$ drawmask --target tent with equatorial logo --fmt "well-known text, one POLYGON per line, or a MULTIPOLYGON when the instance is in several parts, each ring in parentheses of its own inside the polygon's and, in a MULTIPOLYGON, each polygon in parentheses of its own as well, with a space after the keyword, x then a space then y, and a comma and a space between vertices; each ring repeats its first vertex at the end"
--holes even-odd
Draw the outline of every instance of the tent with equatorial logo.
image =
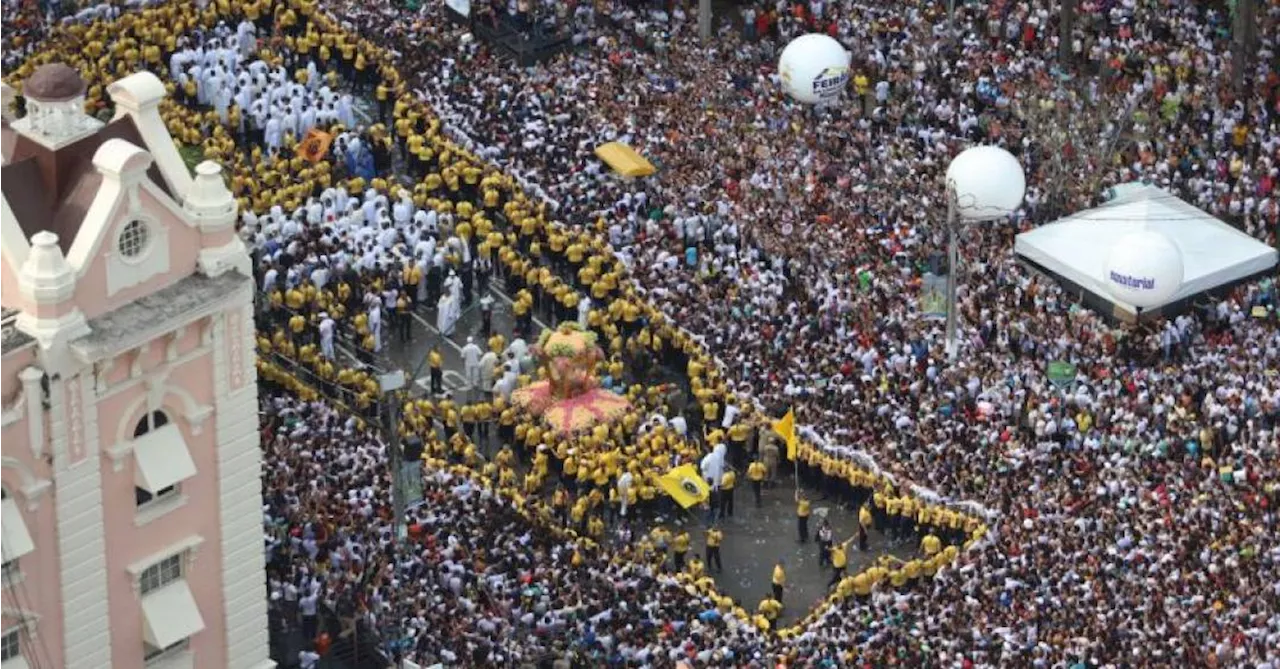
POLYGON ((1278 264, 1277 250, 1160 188, 1138 184, 1125 184, 1114 189, 1110 201, 1098 207, 1083 211, 1018 235, 1015 242, 1015 255, 1025 264, 1058 280, 1073 296, 1093 308, 1125 322, 1167 315, 1184 309, 1198 296, 1223 289, 1267 272, 1278 264), (1116 299, 1107 284, 1106 262, 1114 244, 1132 233, 1147 229, 1156 230, 1174 242, 1182 253, 1183 279, 1180 289, 1161 304, 1144 310, 1116 299))

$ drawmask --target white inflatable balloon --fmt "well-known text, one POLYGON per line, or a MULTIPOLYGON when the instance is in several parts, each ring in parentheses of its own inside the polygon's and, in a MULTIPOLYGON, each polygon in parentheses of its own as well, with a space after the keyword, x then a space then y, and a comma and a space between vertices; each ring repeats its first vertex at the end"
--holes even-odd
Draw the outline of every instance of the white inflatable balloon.
POLYGON ((1000 147, 985 145, 969 148, 957 155, 949 165, 946 175, 947 181, 954 186, 957 202, 957 213, 960 218, 969 221, 988 221, 1006 218, 1021 206, 1026 190, 1025 176, 1022 168, 1015 157, 1000 147))
POLYGON ((1154 230, 1143 230, 1124 236, 1114 244, 1105 262, 1103 279, 1115 299, 1144 309, 1156 307, 1166 304, 1180 288, 1184 278, 1184 267, 1182 253, 1176 244, 1167 236, 1154 230))
POLYGON ((784 88, 790 97, 807 104, 829 104, 838 100, 850 77, 849 71, 850 55, 837 40, 825 34, 814 33, 801 36, 791 41, 784 49, 779 59, 778 70, 784 88))

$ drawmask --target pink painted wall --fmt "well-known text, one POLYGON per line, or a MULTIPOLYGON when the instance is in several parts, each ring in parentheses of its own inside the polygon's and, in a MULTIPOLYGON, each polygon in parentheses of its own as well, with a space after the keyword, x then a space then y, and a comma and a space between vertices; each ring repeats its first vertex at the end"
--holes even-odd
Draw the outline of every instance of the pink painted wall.
POLYGON ((107 313, 164 288, 194 273, 201 246, 201 234, 197 228, 190 226, 146 190, 138 189, 142 210, 168 231, 169 270, 110 296, 107 295, 107 264, 111 261, 107 253, 113 249, 121 229, 132 218, 126 205, 127 197, 122 199, 113 212, 92 262, 81 274, 77 284, 75 302, 88 319, 107 313))
MULTIPOLYGON (((62 639, 63 631, 59 561, 53 558, 58 554, 56 526, 56 503, 51 485, 35 501, 39 505, 33 512, 23 491, 31 482, 30 478, 51 480, 50 468, 42 458, 35 457, 31 449, 27 418, 24 410, 23 418, 5 427, 0 435, 5 462, 0 472, 4 487, 16 502, 34 542, 34 552, 18 560, 21 579, 12 594, 6 588, 2 596, 4 609, 32 611, 39 614, 38 633, 45 642, 37 649, 23 647, 23 652, 29 657, 37 657, 55 667, 64 666, 62 639), (9 459, 21 463, 15 467, 9 459)), ((7 393, 11 381, 19 385, 16 374, 31 361, 18 365, 15 358, 34 357, 33 349, 25 349, 20 356, 5 356, 3 376, 7 393)), ((7 615, 3 617, 5 627, 17 622, 7 615)), ((43 448, 47 452, 47 441, 43 448)))
MULTIPOLYGON (((46 491, 39 499, 39 506, 32 512, 21 492, 21 477, 7 466, 3 471, 4 486, 18 503, 35 545, 35 552, 18 561, 22 579, 13 589, 18 598, 5 591, 3 598, 4 611, 17 610, 34 612, 40 615, 37 629, 39 636, 44 642, 37 648, 23 647, 24 656, 40 658, 42 666, 47 661, 49 666, 60 667, 65 665, 63 647, 63 625, 61 613, 59 561, 46 558, 57 554, 57 540, 55 530, 55 501, 50 491, 46 491)), ((6 615, 3 620, 6 627, 15 622, 6 615)), ((8 430, 5 430, 6 454, 8 454, 8 430)))
MULTIPOLYGON (((17 398, 17 393, 22 386, 19 374, 22 370, 36 362, 36 346, 32 344, 5 354, 0 364, 0 399, 6 407, 17 398)), ((7 451, 7 442, 5 446, 7 451)))
POLYGON ((18 281, 18 268, 11 266, 7 256, 0 259, 0 302, 3 306, 17 308, 20 295, 20 291, 18 281))
MULTIPOLYGON (((205 630, 192 639, 191 646, 198 667, 225 667, 226 659, 224 617, 221 587, 221 548, 215 420, 212 415, 205 420, 198 435, 184 415, 187 411, 184 400, 168 391, 161 401, 161 408, 182 432, 197 469, 197 476, 182 483, 181 492, 188 497, 185 505, 139 528, 135 523, 134 466, 130 457, 118 473, 108 464, 104 467, 103 487, 109 603, 112 611, 112 666, 140 666, 142 662, 142 621, 140 600, 127 567, 195 534, 203 538, 185 575, 205 623, 205 630)), ((146 414, 147 384, 139 379, 134 385, 104 400, 97 407, 103 448, 114 445, 122 432, 131 438, 135 424, 146 414)), ((213 359, 211 351, 170 371, 167 383, 189 392, 197 405, 213 404, 213 359)), ((166 344, 159 340, 147 346, 143 360, 143 379, 165 360, 166 344)), ((199 333, 192 328, 180 341, 179 357, 199 346, 199 333)), ((128 371, 130 360, 120 360, 115 367, 128 371)))

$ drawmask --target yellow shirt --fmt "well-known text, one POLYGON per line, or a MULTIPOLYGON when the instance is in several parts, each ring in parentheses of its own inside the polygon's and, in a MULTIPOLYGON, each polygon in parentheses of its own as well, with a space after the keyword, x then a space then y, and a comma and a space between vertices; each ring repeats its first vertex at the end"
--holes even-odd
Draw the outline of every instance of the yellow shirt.
POLYGON ((776 620, 780 614, 782 609, 782 604, 775 599, 769 597, 762 601, 758 607, 759 613, 769 620, 776 620))
POLYGON ((853 577, 853 592, 860 596, 865 596, 870 594, 873 583, 871 579, 866 573, 862 573, 853 577))
POLYGON ((774 567, 772 575, 772 584, 782 586, 786 584, 786 577, 785 572, 781 564, 779 564, 774 567))
POLYGON ((921 548, 925 555, 930 556, 936 555, 941 549, 941 542, 939 538, 932 534, 928 534, 922 539, 921 548))

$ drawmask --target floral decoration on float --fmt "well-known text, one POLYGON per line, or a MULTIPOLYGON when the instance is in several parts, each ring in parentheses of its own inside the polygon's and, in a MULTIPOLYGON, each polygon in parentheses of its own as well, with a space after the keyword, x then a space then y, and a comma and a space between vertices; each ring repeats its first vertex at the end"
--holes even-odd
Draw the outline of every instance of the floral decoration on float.
POLYGON ((577 322, 564 322, 554 329, 544 329, 531 351, 546 378, 514 391, 512 403, 532 415, 537 416, 559 434, 579 433, 620 418, 630 406, 627 399, 601 387, 595 370, 604 357, 596 341, 596 333, 583 329, 577 322))

